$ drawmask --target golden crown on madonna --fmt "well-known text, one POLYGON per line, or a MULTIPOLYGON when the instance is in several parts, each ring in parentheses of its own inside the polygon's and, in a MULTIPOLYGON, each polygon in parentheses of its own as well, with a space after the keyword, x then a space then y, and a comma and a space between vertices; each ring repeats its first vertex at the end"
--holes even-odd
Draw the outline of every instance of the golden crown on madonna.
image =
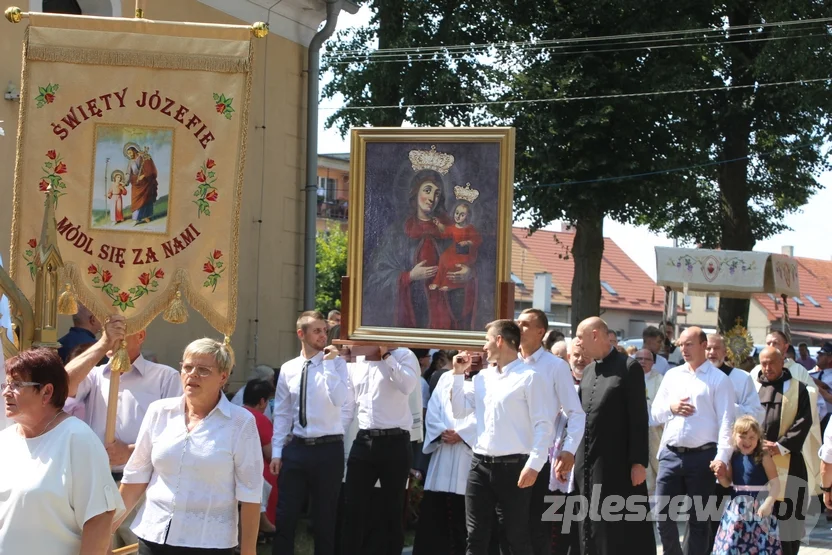
POLYGON ((435 145, 432 145, 430 151, 422 150, 413 150, 409 152, 409 158, 411 162, 413 170, 417 172, 423 170, 432 170, 437 172, 442 175, 446 175, 455 161, 454 156, 450 154, 437 152, 435 145))

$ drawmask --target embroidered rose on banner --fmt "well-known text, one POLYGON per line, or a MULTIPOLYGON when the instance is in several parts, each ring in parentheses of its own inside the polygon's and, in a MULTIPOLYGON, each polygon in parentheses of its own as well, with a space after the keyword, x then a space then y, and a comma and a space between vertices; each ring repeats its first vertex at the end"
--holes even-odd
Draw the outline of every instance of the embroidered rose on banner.
POLYGON ((165 274, 161 268, 142 273, 138 278, 138 285, 130 288, 126 291, 122 291, 119 287, 111 283, 112 275, 108 270, 104 270, 98 265, 93 264, 88 267, 87 271, 89 275, 95 275, 92 279, 93 287, 99 289, 113 300, 112 306, 117 306, 123 313, 128 308, 135 308, 134 302, 144 296, 157 291, 159 286, 158 280, 163 279, 165 274))
POLYGON ((215 291, 222 273, 225 271, 224 263, 220 259, 224 254, 219 250, 215 250, 207 257, 208 261, 203 266, 203 271, 208 274, 204 283, 203 282, 203 287, 211 287, 213 292, 215 291))
POLYGON ((232 106, 233 98, 227 97, 223 94, 213 93, 213 96, 217 113, 223 115, 226 119, 230 120, 232 117, 232 113, 236 111, 232 106))
POLYGON ((59 84, 53 84, 49 83, 46 87, 38 87, 39 94, 35 98, 37 108, 41 108, 54 102, 56 97, 56 94, 59 88, 59 84))
POLYGON ((198 218, 203 214, 207 216, 211 216, 210 204, 217 201, 219 196, 218 191, 214 184, 217 181, 216 172, 212 169, 216 166, 215 161, 209 158, 202 165, 195 177, 197 183, 197 187, 193 194, 197 199, 193 201, 197 206, 198 210, 197 214, 198 218))
POLYGON ((37 241, 35 238, 31 238, 27 243, 28 249, 25 250, 24 255, 24 260, 26 261, 27 267, 29 271, 31 279, 34 281, 36 276, 37 269, 34 261, 35 251, 37 247, 37 241))
POLYGON ((56 208, 58 203, 58 199, 65 194, 66 185, 62 176, 68 172, 67 166, 57 151, 53 150, 49 150, 45 155, 47 159, 42 165, 42 175, 38 185, 39 191, 50 193, 56 208))

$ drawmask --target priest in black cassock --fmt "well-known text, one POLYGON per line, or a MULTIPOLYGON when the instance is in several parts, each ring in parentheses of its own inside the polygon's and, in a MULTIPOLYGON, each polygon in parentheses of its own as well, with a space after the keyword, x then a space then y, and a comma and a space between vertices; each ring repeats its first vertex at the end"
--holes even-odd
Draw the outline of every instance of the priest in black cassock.
POLYGON ((760 372, 757 385, 761 403, 765 411, 763 423, 763 447, 772 457, 781 479, 787 473, 784 496, 775 504, 773 512, 780 522, 780 535, 784 555, 796 555, 800 547, 800 540, 804 534, 804 521, 811 495, 807 488, 808 472, 802 453, 803 445, 809 435, 812 425, 812 405, 808 391, 804 384, 791 376, 790 371, 783 368, 784 357, 775 347, 766 347, 760 354, 760 372))
POLYGON ((586 419, 584 437, 576 455, 574 490, 595 506, 590 506, 588 516, 577 526, 582 555, 623 555, 656 553, 656 546, 652 523, 648 518, 650 512, 646 482, 646 468, 648 464, 648 421, 646 391, 643 370, 638 362, 613 348, 610 342, 606 323, 596 316, 582 321, 573 340, 593 361, 584 370, 579 392, 586 419), (610 511, 615 510, 615 521, 604 521, 604 500, 614 495, 627 500, 626 507, 610 504, 610 511), (594 493, 595 488, 600 490, 600 496, 594 493))

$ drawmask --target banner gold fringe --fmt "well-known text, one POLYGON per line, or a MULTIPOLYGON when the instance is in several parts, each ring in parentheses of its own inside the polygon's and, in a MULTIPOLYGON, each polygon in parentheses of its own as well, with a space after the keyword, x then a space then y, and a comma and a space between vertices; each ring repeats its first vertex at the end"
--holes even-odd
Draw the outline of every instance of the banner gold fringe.
POLYGON ((28 49, 27 56, 30 60, 93 65, 134 66, 161 69, 176 69, 206 71, 225 73, 238 73, 250 71, 250 60, 238 57, 229 57, 162 53, 116 50, 106 50, 68 47, 57 48, 52 46, 30 45, 28 49))
POLYGON ((121 345, 115 353, 111 362, 111 370, 115 372, 122 373, 128 372, 131 368, 132 365, 127 350, 127 342, 123 340, 121 345))
POLYGON ((78 311, 78 304, 70 284, 65 284, 65 291, 60 294, 58 301, 58 313, 62 315, 75 315, 78 311))
MULTIPOLYGON (((224 335, 229 336, 233 334, 236 321, 236 302, 233 306, 234 310, 228 320, 214 310, 198 289, 195 292, 191 286, 188 270, 181 268, 176 270, 169 286, 163 291, 158 291, 154 298, 142 312, 129 318, 126 323, 126 334, 130 335, 145 329, 157 315, 161 313, 175 301, 178 291, 195 311, 201 314, 212 327, 224 335)), ((100 321, 105 321, 108 316, 116 313, 113 308, 102 303, 90 292, 82 281, 84 273, 79 271, 75 263, 66 263, 60 272, 60 276, 63 281, 72 284, 76 292, 77 299, 95 315, 100 321)))

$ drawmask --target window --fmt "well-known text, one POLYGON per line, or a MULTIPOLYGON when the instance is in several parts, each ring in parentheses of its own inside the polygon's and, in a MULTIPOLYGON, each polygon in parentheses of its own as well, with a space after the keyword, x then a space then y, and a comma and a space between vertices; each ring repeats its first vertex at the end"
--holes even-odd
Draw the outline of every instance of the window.
POLYGON ((600 282, 600 283, 603 289, 609 294, 613 296, 617 296, 618 294, 613 287, 608 284, 607 282, 603 281, 600 282))
POLYGON ((513 273, 511 273, 510 276, 513 283, 518 286, 525 287, 525 286, 522 280, 517 276, 513 273))
POLYGON ((792 298, 797 305, 800 306, 804 306, 804 304, 802 300, 798 297, 792 297, 792 298))
POLYGON ((692 299, 690 295, 685 295, 684 298, 684 306, 685 310, 691 310, 691 307, 692 299))
POLYGON ((716 311, 717 309, 717 305, 718 297, 710 295, 709 295, 707 296, 706 297, 706 310, 709 311, 716 311))
POLYGON ((121 0, 30 0, 29 5, 29 11, 34 12, 57 13, 80 15, 87 15, 105 17, 122 17, 122 4, 121 0))
POLYGON ((821 307, 821 306, 812 296, 808 295, 804 295, 807 300, 814 306, 817 307, 821 307))
POLYGON ((324 198, 318 199, 333 203, 337 197, 337 181, 333 178, 318 176, 318 187, 317 192, 318 196, 324 198))

